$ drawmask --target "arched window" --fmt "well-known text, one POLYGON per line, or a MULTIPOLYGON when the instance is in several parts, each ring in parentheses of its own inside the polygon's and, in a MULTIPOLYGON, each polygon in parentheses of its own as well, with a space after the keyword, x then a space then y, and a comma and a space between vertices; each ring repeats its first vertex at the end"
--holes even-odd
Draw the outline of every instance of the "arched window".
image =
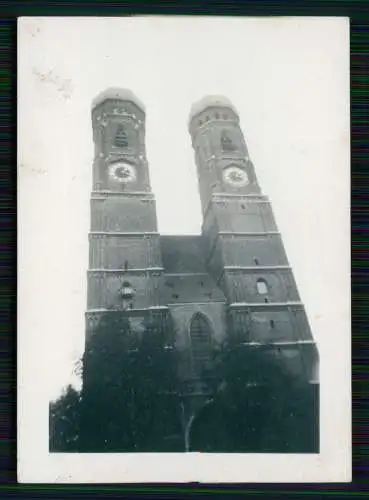
POLYGON ((236 148, 234 144, 226 131, 223 131, 221 137, 221 141, 222 149, 225 151, 234 151, 236 148))
POLYGON ((128 141, 126 133, 124 128, 123 125, 119 125, 116 132, 114 143, 114 145, 120 148, 124 148, 128 147, 128 141))
POLYGON ((196 373, 200 374, 207 365, 210 360, 211 352, 211 329, 208 320, 201 314, 196 314, 191 321, 190 330, 192 357, 194 369, 196 373))
POLYGON ((263 295, 268 293, 268 286, 266 280, 265 280, 261 278, 257 280, 257 290, 260 295, 263 295))

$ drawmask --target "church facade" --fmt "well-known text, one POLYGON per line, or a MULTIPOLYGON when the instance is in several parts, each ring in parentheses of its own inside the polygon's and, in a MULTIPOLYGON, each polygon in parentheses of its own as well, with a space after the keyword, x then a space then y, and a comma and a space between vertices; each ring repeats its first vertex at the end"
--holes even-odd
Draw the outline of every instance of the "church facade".
POLYGON ((145 108, 132 92, 123 90, 109 89, 98 96, 93 103, 92 112, 93 137, 95 147, 91 201, 91 224, 89 238, 88 301, 86 315, 86 340, 92 335, 102 315, 109 312, 129 318, 132 328, 140 334, 149 320, 165 329, 170 321, 175 335, 174 345, 184 361, 178 368, 188 395, 194 398, 205 394, 206 390, 199 374, 208 348, 222 343, 229 334, 245 346, 266 345, 282 358, 291 371, 311 383, 318 383, 318 352, 273 213, 270 201, 262 192, 241 128, 237 111, 226 98, 208 97, 194 105, 190 113, 189 128, 197 170, 203 218, 202 233, 194 236, 158 234, 155 197, 151 189, 149 168, 145 144, 145 108))

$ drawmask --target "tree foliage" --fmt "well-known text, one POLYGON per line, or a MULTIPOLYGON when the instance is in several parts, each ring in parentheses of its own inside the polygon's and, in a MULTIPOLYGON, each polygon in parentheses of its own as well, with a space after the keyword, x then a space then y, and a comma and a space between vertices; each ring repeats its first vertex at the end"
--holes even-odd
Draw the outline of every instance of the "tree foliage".
POLYGON ((214 370, 217 370, 219 386, 214 396, 194 421, 191 431, 190 445, 192 450, 215 452, 289 453, 318 452, 318 417, 319 409, 317 388, 300 378, 289 373, 279 359, 273 356, 272 352, 264 347, 246 347, 227 344, 220 352, 214 370))
MULTIPOLYGON (((164 336, 162 330, 149 322, 140 336, 132 330, 128 319, 113 313, 107 313, 102 317, 98 327, 87 343, 83 359, 83 387, 81 395, 75 405, 73 413, 75 429, 79 430, 74 451, 93 452, 174 451, 171 436, 180 434, 180 425, 175 356, 169 329, 164 336)), ((53 439, 54 448, 65 451, 62 442, 66 434, 59 422, 53 416, 53 435, 57 434, 59 440, 53 439)), ((69 390, 67 400, 64 395, 56 404, 64 411, 72 405, 70 401, 72 394, 69 390)))
MULTIPOLYGON (((177 376, 178 359, 173 344, 173 334, 170 328, 162 329, 152 322, 147 323, 139 336, 133 331, 127 317, 108 312, 102 318, 96 331, 88 341, 82 361, 83 371, 83 388, 81 394, 69 386, 59 400, 50 404, 50 450, 64 452, 184 452, 184 436, 181 419, 181 403, 187 399, 180 399, 180 382, 177 376)), ((251 347, 229 342, 214 351, 212 362, 202 373, 203 380, 211 390, 212 397, 192 422, 190 433, 190 450, 207 452, 272 453, 289 453, 318 452, 319 396, 316 387, 291 374, 267 346, 251 347)))
POLYGON ((80 394, 70 384, 58 400, 50 403, 49 414, 49 442, 50 450, 61 452, 71 452, 78 451, 79 447, 80 429, 80 394))

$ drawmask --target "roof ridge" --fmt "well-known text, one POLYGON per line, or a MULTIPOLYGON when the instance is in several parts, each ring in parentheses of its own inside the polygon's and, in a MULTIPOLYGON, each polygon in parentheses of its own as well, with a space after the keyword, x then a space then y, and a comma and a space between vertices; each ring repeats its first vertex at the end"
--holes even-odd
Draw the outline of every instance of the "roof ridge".
POLYGON ((160 236, 163 237, 201 237, 204 236, 200 233, 201 234, 164 234, 160 233, 160 236))

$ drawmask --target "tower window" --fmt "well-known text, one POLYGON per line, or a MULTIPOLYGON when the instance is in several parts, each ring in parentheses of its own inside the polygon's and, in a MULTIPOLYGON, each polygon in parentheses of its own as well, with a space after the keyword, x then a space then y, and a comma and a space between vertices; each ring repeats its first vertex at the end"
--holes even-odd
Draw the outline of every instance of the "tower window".
POLYGON ((123 299, 132 299, 134 295, 134 291, 133 288, 129 282, 125 281, 126 282, 123 282, 121 290, 121 295, 123 299))
POLYGON ((221 137, 221 141, 222 149, 225 151, 234 151, 236 148, 234 144, 226 131, 223 131, 221 137))
POLYGON ((200 373, 210 360, 211 354, 211 329, 208 320, 201 314, 196 314, 191 321, 190 329, 190 333, 192 356, 195 372, 200 373))
POLYGON ((269 302, 269 299, 268 298, 264 298, 264 302, 267 303, 269 302))
POLYGON ((241 207, 244 211, 245 209, 246 208, 244 204, 241 204, 241 207))
POLYGON ((257 280, 257 290, 260 295, 263 295, 268 293, 268 286, 266 280, 265 280, 261 278, 257 280))
POLYGON ((273 329, 274 329, 275 325, 275 324, 274 320, 270 320, 269 325, 270 323, 270 328, 273 329))
POLYGON ((255 265, 259 265, 259 260, 256 258, 254 258, 254 263, 255 265))
POLYGON ((178 294, 174 294, 171 296, 175 299, 178 299, 179 297, 179 295, 178 294))
POLYGON ((128 269, 128 261, 126 260, 125 259, 124 266, 125 271, 129 270, 128 269))
POLYGON ((120 148, 127 148, 128 146, 128 141, 126 133, 124 128, 123 125, 119 125, 117 129, 114 141, 114 145, 120 148))

